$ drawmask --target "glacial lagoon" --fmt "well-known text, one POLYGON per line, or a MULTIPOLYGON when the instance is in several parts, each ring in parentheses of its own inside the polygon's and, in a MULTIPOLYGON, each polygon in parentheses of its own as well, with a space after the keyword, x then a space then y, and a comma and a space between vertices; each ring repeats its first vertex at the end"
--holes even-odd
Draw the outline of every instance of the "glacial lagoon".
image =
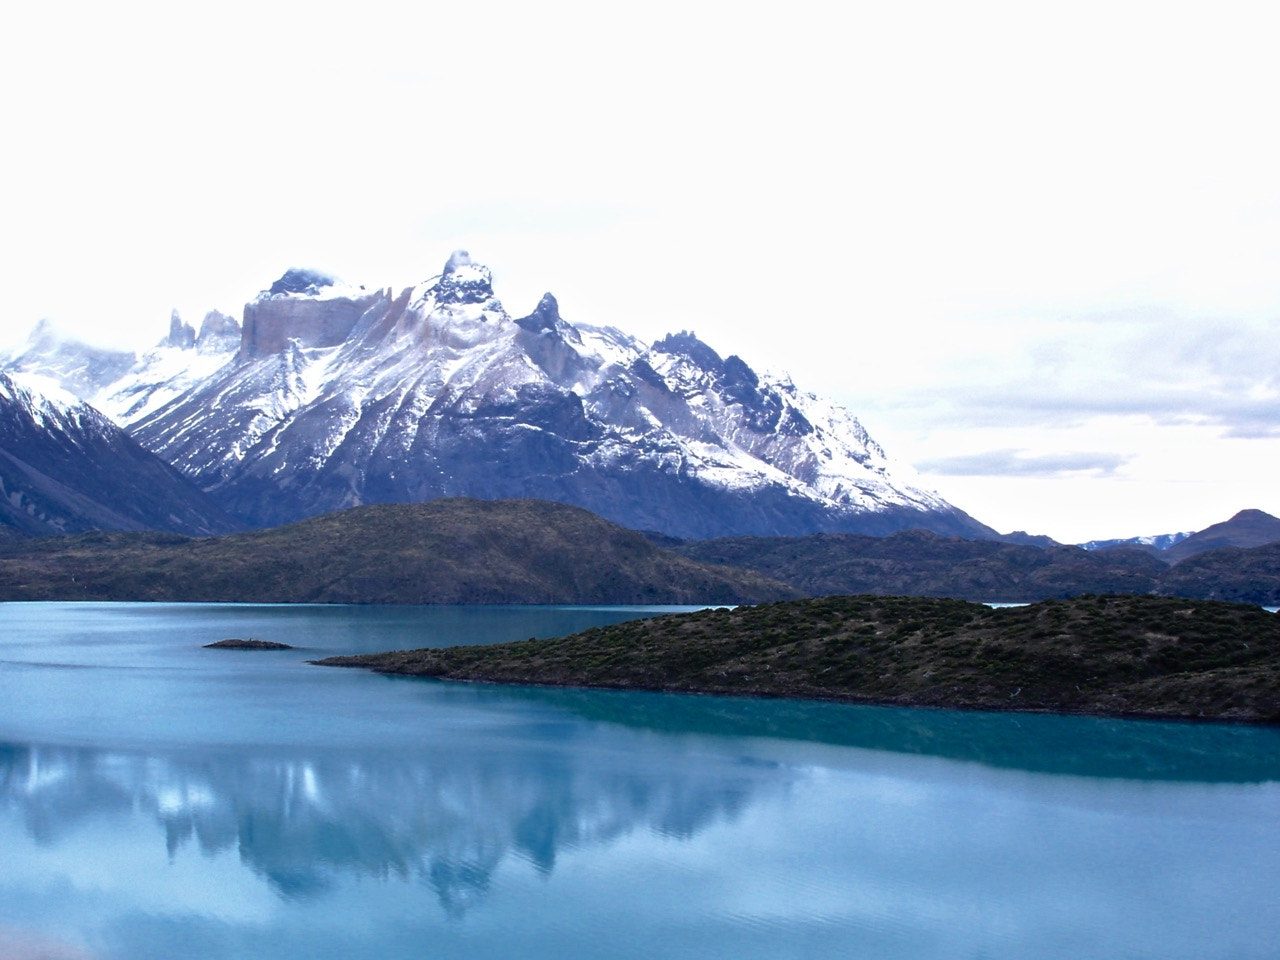
POLYGON ((1272 728, 913 710, 778 701, 447 684, 307 665, 330 654, 550 636, 656 611, 652 608, 274 606, 0 603, 0 956, 111 960, 158 958, 722 958, 1112 958, 1273 960, 1280 935, 1280 731, 1272 728), (233 636, 286 642, 300 649, 281 651, 206 650, 203 645, 233 636))

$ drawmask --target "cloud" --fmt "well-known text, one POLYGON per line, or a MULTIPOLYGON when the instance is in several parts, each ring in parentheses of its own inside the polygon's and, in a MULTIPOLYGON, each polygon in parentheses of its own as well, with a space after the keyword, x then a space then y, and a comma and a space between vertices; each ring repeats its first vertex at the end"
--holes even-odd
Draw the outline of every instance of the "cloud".
POLYGON ((1053 478, 1076 477, 1084 473, 1094 477, 1112 477, 1129 459, 1123 455, 1107 452, 1068 452, 1056 454, 1032 454, 1020 449, 1001 449, 972 454, 940 458, 918 463, 917 468, 921 473, 956 476, 986 476, 1036 478, 1053 478))
POLYGON ((1266 438, 1280 436, 1280 318, 1227 320, 1158 309, 1135 310, 1026 321, 1023 326, 1000 321, 965 331, 973 339, 956 345, 951 359, 932 372, 933 380, 874 397, 868 407, 940 428, 1077 428, 1108 418, 1137 418, 1155 426, 1203 426, 1231 437, 1266 438))
POLYGON ((935 427, 1072 429, 1084 426, 1104 418, 1140 418, 1155 426, 1201 426, 1215 429, 1230 437, 1280 437, 1280 397, 1257 398, 1246 395, 1222 395, 1191 387, 1147 393, 1140 398, 1116 393, 1095 392, 1085 395, 1026 387, 980 395, 940 398, 935 405, 924 407, 935 427))
POLYGON ((1226 437, 1237 439, 1271 439, 1280 438, 1280 398, 1273 398, 1268 400, 1241 404, 1233 409, 1231 419, 1225 422, 1227 428, 1224 433, 1226 437))

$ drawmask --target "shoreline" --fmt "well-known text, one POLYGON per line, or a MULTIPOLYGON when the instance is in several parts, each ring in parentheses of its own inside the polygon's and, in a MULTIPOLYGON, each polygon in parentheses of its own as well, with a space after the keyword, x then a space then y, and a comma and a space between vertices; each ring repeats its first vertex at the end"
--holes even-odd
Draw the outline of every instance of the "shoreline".
POLYGON ((458 681, 840 702, 868 705, 1280 725, 1280 619, 1257 606, 1116 594, 999 608, 961 601, 879 596, 833 597, 660 616, 553 639, 328 658, 310 662, 326 666, 362 667, 379 673, 458 681))

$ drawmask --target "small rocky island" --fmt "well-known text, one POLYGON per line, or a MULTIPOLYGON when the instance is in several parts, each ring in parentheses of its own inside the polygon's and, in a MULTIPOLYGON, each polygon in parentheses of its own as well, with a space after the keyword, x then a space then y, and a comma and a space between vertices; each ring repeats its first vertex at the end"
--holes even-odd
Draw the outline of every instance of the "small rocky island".
POLYGON ((663 616, 594 629, 563 638, 330 658, 315 663, 451 680, 817 699, 910 706, 1218 720, 1280 724, 1280 617, 1257 606, 1150 596, 1081 596, 1008 608, 944 599, 872 596, 829 597, 663 616))
POLYGON ((229 638, 224 640, 203 645, 207 649, 264 650, 291 650, 297 648, 285 643, 252 639, 229 638))

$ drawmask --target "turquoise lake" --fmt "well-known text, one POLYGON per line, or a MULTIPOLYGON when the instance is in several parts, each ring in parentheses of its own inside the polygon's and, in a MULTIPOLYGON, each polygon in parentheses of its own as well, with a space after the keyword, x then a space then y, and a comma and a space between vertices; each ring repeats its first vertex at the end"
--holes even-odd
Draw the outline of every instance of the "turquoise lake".
POLYGON ((450 684, 312 666, 305 661, 333 654, 550 636, 654 612, 661 608, 306 606, 0 603, 0 957, 11 960, 522 958, 770 958, 1276 960, 1280 947, 1280 729, 899 709, 777 701, 450 684), (230 636, 282 641, 301 649, 275 652, 203 649, 230 636))

